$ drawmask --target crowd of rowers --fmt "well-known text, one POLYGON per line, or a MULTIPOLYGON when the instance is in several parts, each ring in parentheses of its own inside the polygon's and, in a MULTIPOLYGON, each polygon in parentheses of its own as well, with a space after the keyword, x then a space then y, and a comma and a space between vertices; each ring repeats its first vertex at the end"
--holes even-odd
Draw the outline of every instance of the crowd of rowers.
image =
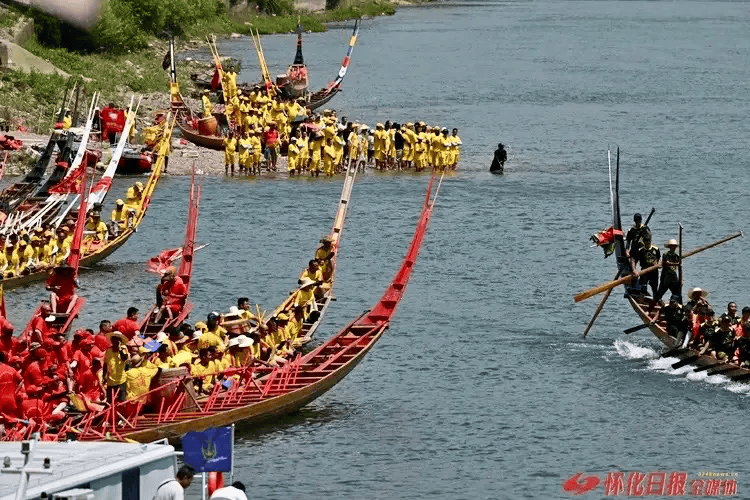
MULTIPOLYGON (((62 265, 69 256, 75 230, 76 216, 69 212, 57 228, 53 222, 42 223, 32 229, 0 234, 0 275, 5 279, 22 276, 62 265)), ((107 241, 129 227, 133 227, 136 219, 141 210, 144 185, 137 181, 127 192, 126 202, 118 198, 108 224, 102 220, 100 206, 96 205, 88 213, 81 246, 82 253, 94 250, 107 241)))
MULTIPOLYGON (((219 384, 218 390, 226 390, 239 379, 238 373, 252 366, 278 366, 286 363, 303 342, 303 324, 314 322, 319 315, 317 302, 331 287, 334 253, 331 238, 326 237, 299 279, 299 286, 284 309, 264 321, 251 311, 249 298, 241 297, 228 313, 210 312, 204 321, 170 326, 155 335, 144 335, 138 309, 130 306, 125 317, 113 322, 101 320, 98 330, 78 329, 71 340, 54 326, 59 313, 50 302, 44 301, 21 336, 14 336, 14 327, 7 319, 0 317, 0 422, 6 432, 33 423, 58 423, 74 412, 96 411, 115 401, 143 402, 159 382, 158 374, 166 369, 179 369, 192 380, 197 394, 208 394, 219 384)), ((165 314, 171 317, 184 305, 184 285, 173 266, 164 273, 157 291, 160 305, 146 323, 165 314)), ((51 300, 64 300, 52 291, 51 300)))
MULTIPOLYGON (((224 143, 226 175, 234 175, 236 166, 240 175, 260 174, 262 164, 266 165, 268 170, 276 171, 282 143, 287 145, 288 171, 290 176, 308 173, 312 176, 330 176, 345 171, 350 164, 360 169, 370 166, 381 170, 392 169, 403 170, 413 168, 418 171, 428 168, 442 169, 455 169, 460 159, 461 140, 455 127, 449 135, 449 129, 428 125, 421 121, 400 124, 395 122, 377 123, 374 130, 366 125, 337 118, 335 110, 323 110, 322 114, 315 114, 303 106, 304 99, 285 101, 278 100, 261 89, 244 93, 231 84, 226 85, 228 101, 224 111, 233 125, 224 143)), ((206 90, 202 98, 203 116, 211 116, 213 108, 206 90)))
POLYGON ((657 270, 639 274, 638 282, 628 289, 629 294, 647 293, 650 286, 653 302, 663 304, 661 300, 668 290, 671 295, 668 303, 661 308, 656 316, 650 319, 652 323, 661 319, 665 320, 667 333, 678 341, 678 345, 682 345, 697 350, 701 355, 709 354, 724 362, 735 363, 744 367, 750 367, 750 307, 744 306, 739 316, 737 304, 729 301, 726 311, 717 320, 715 311, 706 299, 708 292, 697 287, 688 291, 688 301, 683 305, 679 273, 680 259, 678 252, 678 241, 671 239, 665 243, 666 252, 662 256, 658 247, 652 244, 651 232, 647 225, 643 224, 641 214, 634 214, 634 224, 626 234, 626 255, 630 258, 631 269, 635 274, 637 263, 642 271, 660 263, 663 269, 660 276, 657 270))

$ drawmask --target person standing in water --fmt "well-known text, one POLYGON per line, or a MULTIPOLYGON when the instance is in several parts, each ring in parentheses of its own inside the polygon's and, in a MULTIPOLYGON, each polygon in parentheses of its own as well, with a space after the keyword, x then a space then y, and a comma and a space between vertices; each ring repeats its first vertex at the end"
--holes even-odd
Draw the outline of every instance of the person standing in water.
POLYGON ((499 145, 498 143, 498 149, 494 153, 494 157, 490 168, 490 172, 497 173, 503 173, 504 169, 504 164, 507 159, 507 152, 504 148, 504 146, 501 142, 499 145))

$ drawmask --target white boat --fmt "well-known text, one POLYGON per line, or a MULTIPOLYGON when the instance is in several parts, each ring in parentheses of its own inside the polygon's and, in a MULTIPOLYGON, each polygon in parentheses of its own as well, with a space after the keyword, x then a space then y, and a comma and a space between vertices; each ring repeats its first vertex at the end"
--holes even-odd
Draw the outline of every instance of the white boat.
POLYGON ((112 442, 46 442, 33 440, 26 442, 0 442, 0 500, 35 500, 43 498, 61 500, 151 500, 161 482, 176 477, 177 461, 175 450, 171 445, 154 443, 148 444, 112 442))

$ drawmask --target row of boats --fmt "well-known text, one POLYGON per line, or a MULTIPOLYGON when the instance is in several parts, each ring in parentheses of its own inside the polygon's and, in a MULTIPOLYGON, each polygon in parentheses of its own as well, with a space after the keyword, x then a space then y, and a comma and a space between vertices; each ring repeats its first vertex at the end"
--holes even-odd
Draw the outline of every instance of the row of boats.
MULTIPOLYGON (((434 176, 430 179, 414 238, 400 267, 382 298, 373 307, 311 352, 306 350, 332 301, 337 252, 350 200, 357 169, 349 165, 333 225, 326 240, 333 246, 331 285, 322 296, 315 298, 317 313, 304 323, 297 348, 281 366, 258 363, 227 371, 224 375, 234 381, 230 386, 217 384, 210 394, 199 397, 191 390, 193 377, 184 367, 162 370, 149 392, 136 400, 125 403, 114 402, 109 406, 80 408, 54 425, 41 421, 31 421, 6 433, 4 440, 23 439, 38 431, 43 440, 64 440, 74 436, 80 440, 125 439, 145 442, 161 438, 175 439, 189 430, 197 430, 241 421, 254 422, 295 410, 311 401, 332 387, 356 366, 386 330, 408 283, 440 187, 434 189, 434 176)), ((83 253, 82 246, 89 208, 102 202, 111 183, 111 176, 107 170, 91 188, 87 188, 87 170, 74 161, 69 170, 83 169, 84 174, 63 175, 63 180, 76 188, 76 193, 52 194, 45 200, 27 199, 7 215, 8 228, 26 227, 24 221, 35 220, 37 224, 53 223, 63 212, 76 216, 75 234, 66 263, 75 279, 83 264, 100 260, 123 244, 135 231, 142 221, 168 155, 174 117, 164 121, 154 169, 145 184, 133 224, 91 254, 83 253)), ((182 248, 166 251, 169 256, 180 256, 181 261, 176 273, 185 285, 188 297, 191 283, 200 191, 194 176, 191 186, 185 239, 182 248)), ((158 317, 156 305, 144 318, 140 331, 152 338, 185 320, 193 308, 188 299, 184 300, 177 314, 167 319, 158 317)), ((57 312, 49 327, 67 335, 85 303, 85 297, 77 297, 65 313, 57 312)), ((299 290, 285 299, 263 322, 293 310, 299 290)), ((230 316, 225 317, 227 327, 241 332, 258 325, 230 316)), ((25 283, 46 278, 54 271, 50 269, 18 277, 25 283)), ((28 338, 33 330, 33 318, 20 338, 28 338)), ((46 314, 40 305, 34 318, 46 314)), ((8 287, 19 285, 20 281, 8 281, 8 287)))

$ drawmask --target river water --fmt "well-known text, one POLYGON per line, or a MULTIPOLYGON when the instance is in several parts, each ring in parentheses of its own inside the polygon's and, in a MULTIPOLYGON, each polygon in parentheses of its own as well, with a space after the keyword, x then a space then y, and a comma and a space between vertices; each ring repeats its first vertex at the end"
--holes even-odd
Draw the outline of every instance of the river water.
MULTIPOLYGON (((409 288, 389 331, 363 362, 338 386, 297 414, 257 428, 237 429, 237 478, 250 485, 252 498, 492 499, 566 498, 561 484, 577 471, 604 477, 611 471, 685 471, 692 481, 702 472, 737 473, 739 496, 749 497, 748 465, 735 457, 745 452, 748 389, 659 359, 660 345, 647 331, 627 336, 621 330, 640 323, 619 292, 613 294, 587 340, 581 335, 598 299, 574 305, 574 293, 612 278, 615 263, 590 246, 589 235, 610 224, 606 149, 621 147, 623 223, 634 213, 657 209, 651 224, 657 245, 677 235, 678 221, 685 226, 685 248, 692 248, 748 226, 748 82, 750 78, 750 10, 746 2, 541 1, 529 2, 478 2, 400 9, 395 16, 364 21, 342 93, 329 106, 364 123, 419 120, 459 129, 464 145, 460 172, 446 178, 409 288), (505 176, 488 174, 492 151, 500 140, 509 147, 505 176)), ((212 309, 226 310, 240 294, 270 310, 290 291, 320 237, 330 226, 343 179, 205 179, 198 239, 211 245, 197 254, 193 281, 194 321, 212 309)), ((335 301, 318 336, 329 336, 374 303, 388 284, 412 235, 428 175, 367 173, 356 181, 340 251, 335 301)), ((92 326, 102 318, 117 319, 131 303, 145 310, 153 299, 154 276, 143 272, 145 259, 182 241, 188 178, 164 178, 143 227, 126 246, 80 279, 89 302, 79 324, 92 326)), ((750 249, 743 238, 685 261, 686 286, 705 287, 719 312, 731 300, 750 305, 744 267, 750 249)), ((335 77, 352 28, 344 27, 305 36, 304 51, 315 88, 335 77)), ((272 74, 281 73, 294 56, 294 36, 264 36, 264 49, 272 74)), ((257 80, 257 60, 250 39, 220 41, 220 52, 243 60, 242 80, 257 80)), ((12 322, 22 325, 42 292, 38 285, 7 294, 12 322)), ((118 179, 112 193, 121 193, 129 181, 118 179)), ((601 484, 589 498, 605 494, 601 484)))

